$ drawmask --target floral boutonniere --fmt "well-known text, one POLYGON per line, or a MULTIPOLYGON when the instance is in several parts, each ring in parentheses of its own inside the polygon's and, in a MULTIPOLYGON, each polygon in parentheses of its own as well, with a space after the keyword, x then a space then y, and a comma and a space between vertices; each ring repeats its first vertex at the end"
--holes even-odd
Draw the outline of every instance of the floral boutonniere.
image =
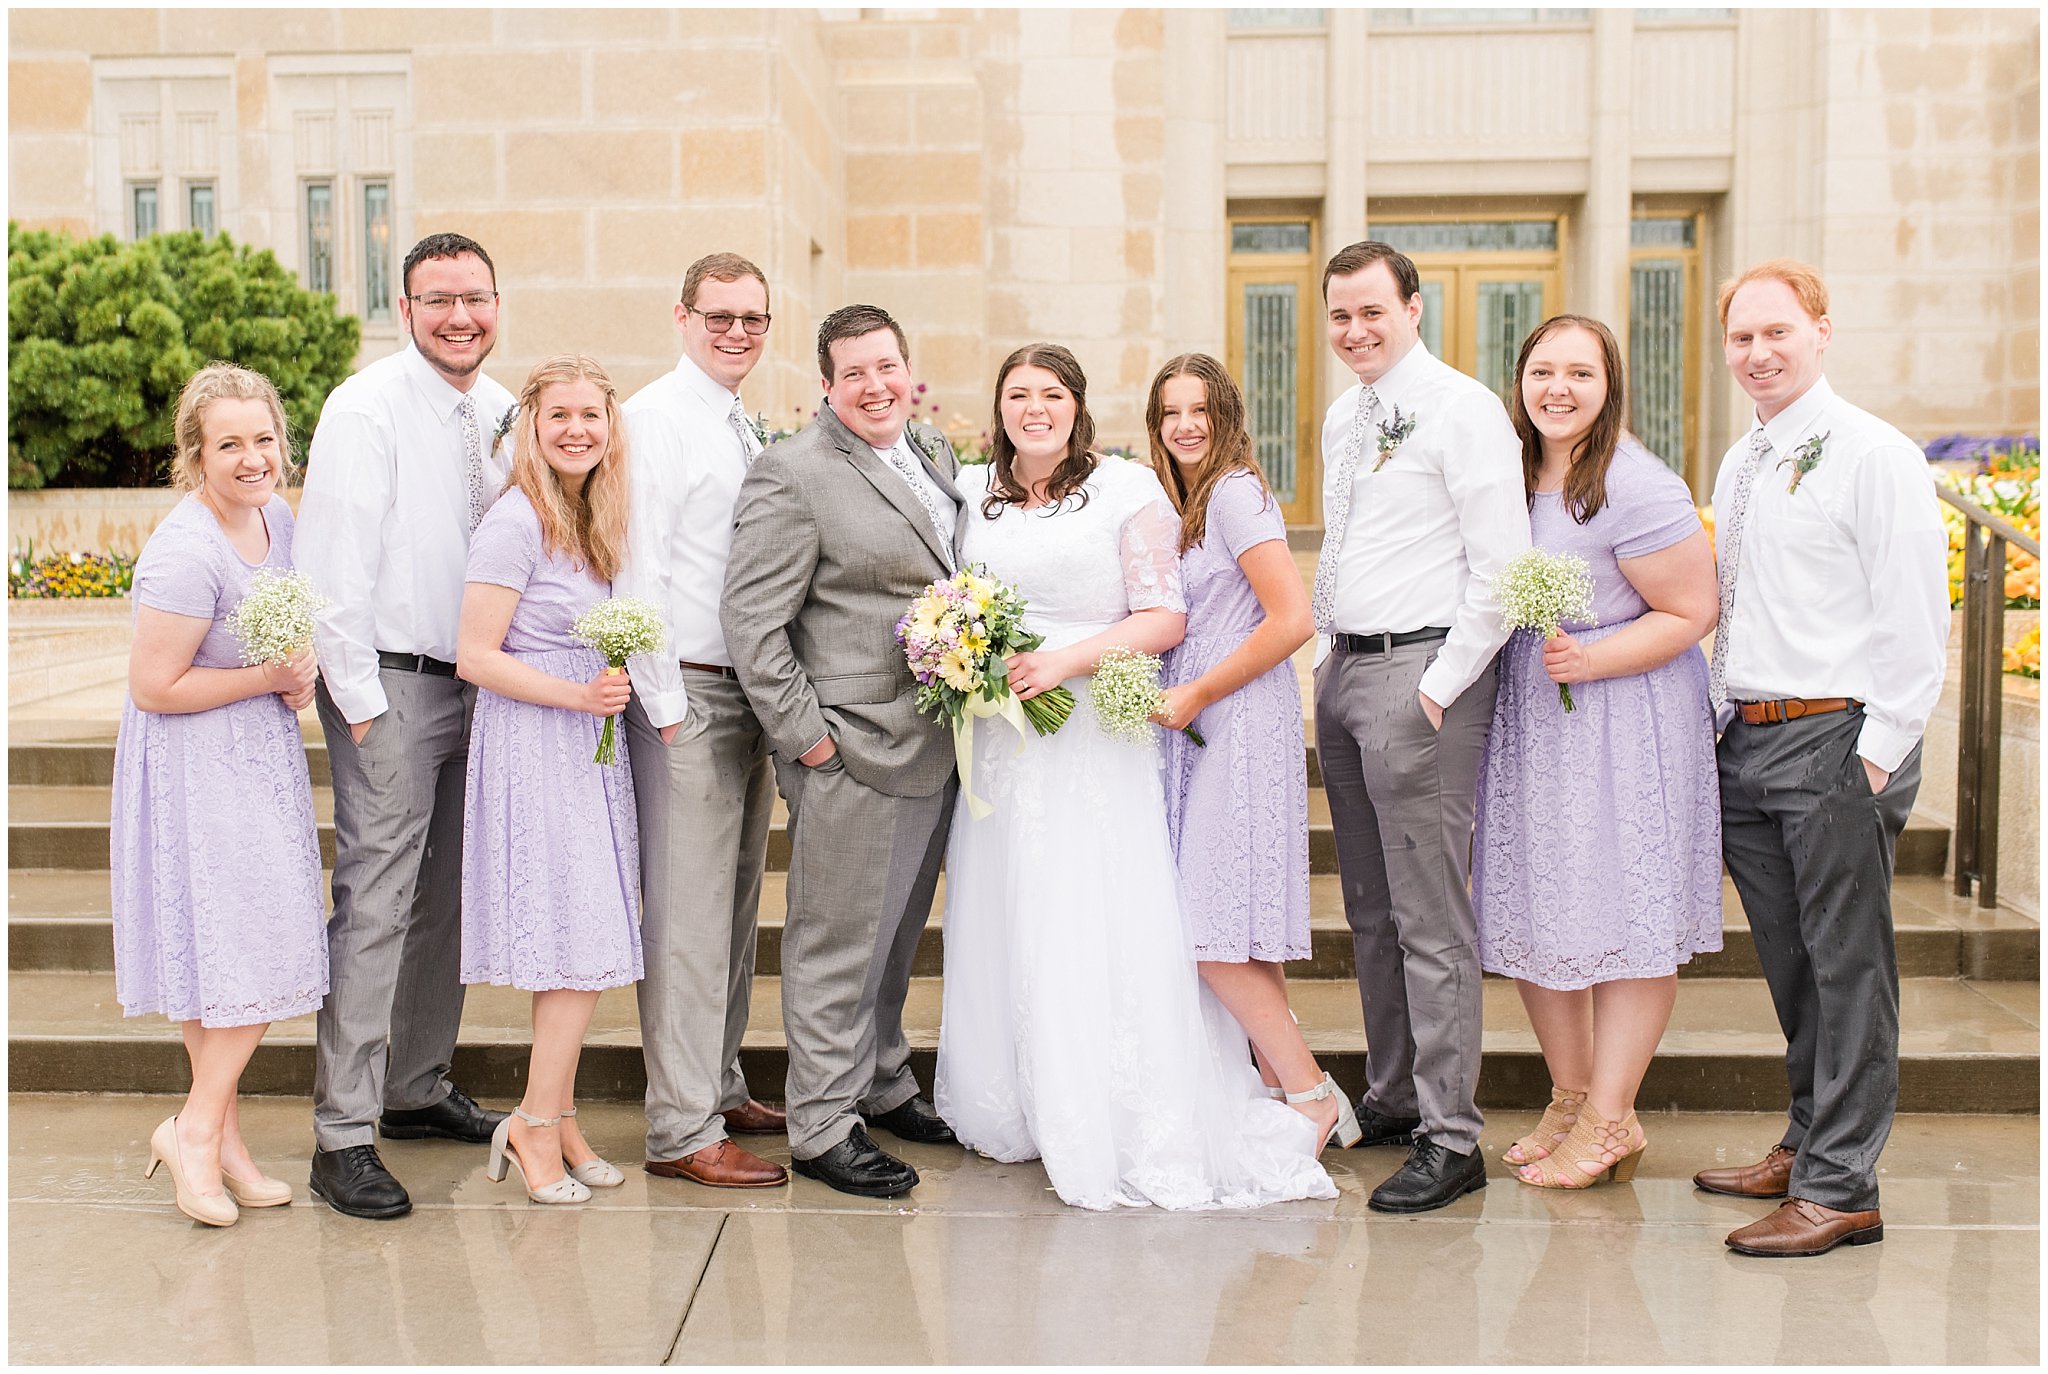
POLYGON ((493 450, 504 440, 514 425, 518 411, 516 404, 507 408, 499 419, 494 429, 489 447, 493 450))
POLYGON ((1802 479, 1820 463, 1824 455, 1824 445, 1831 431, 1810 438, 1795 448, 1791 455, 1779 461, 1778 467, 1792 466, 1792 475, 1787 489, 1789 494, 1796 493, 1802 479))
POLYGON ((1412 414, 1404 416, 1397 405, 1392 408, 1391 418, 1379 422, 1376 442, 1378 457, 1371 471, 1378 472, 1412 433, 1417 423, 1417 417, 1412 414))
POLYGON ((747 422, 759 445, 764 448, 769 445, 770 438, 765 419, 765 412, 759 412, 747 422))
POLYGON ((905 432, 917 450, 941 472, 945 472, 947 467, 945 458, 952 457, 951 444, 945 444, 941 448, 941 441, 935 440, 929 435, 918 431, 913 427, 905 432))

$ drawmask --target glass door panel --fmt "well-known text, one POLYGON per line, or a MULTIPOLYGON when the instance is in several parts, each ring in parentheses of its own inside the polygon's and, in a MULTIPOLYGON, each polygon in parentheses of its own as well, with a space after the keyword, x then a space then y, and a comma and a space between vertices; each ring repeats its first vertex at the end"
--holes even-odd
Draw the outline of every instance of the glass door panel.
POLYGON ((1521 344, 1532 329, 1543 320, 1545 288, 1542 280, 1477 280, 1474 300, 1476 345, 1473 375, 1498 396, 1509 397, 1514 379, 1514 370, 1521 344))
POLYGON ((1630 428, 1648 449, 1684 476, 1684 444, 1686 365, 1685 332, 1686 272, 1682 259, 1637 259, 1631 265, 1629 374, 1631 401, 1630 428))
POLYGON ((1419 326, 1422 341, 1432 355, 1445 360, 1446 278, 1424 274, 1421 283, 1421 293, 1423 301, 1423 311, 1419 326))
POLYGON ((1246 283, 1241 296, 1243 353, 1242 381, 1255 457, 1282 505, 1298 504, 1300 468, 1297 449, 1301 431, 1301 404, 1298 368, 1302 327, 1298 284, 1291 282, 1246 283))

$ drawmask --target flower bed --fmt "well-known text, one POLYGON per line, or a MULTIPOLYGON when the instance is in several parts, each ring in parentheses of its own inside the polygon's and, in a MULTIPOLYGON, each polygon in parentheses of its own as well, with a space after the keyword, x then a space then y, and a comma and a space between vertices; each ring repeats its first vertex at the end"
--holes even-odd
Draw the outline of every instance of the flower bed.
POLYGON ((36 558, 31 550, 10 559, 8 571, 8 597, 25 599, 100 598, 127 596, 132 586, 135 558, 120 554, 82 553, 57 554, 36 558))

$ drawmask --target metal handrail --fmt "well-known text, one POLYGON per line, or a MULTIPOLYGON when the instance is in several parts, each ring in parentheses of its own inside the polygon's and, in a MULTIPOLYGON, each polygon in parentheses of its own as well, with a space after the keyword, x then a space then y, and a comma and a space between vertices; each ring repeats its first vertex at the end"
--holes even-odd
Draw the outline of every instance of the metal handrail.
POLYGON ((1996 906, 2003 675, 2006 545, 2010 543, 2040 558, 2039 541, 1950 488, 1936 484, 1938 497, 1967 517, 1964 541, 1963 664, 1958 762, 1954 892, 1967 897, 1975 880, 1979 908, 1996 906))

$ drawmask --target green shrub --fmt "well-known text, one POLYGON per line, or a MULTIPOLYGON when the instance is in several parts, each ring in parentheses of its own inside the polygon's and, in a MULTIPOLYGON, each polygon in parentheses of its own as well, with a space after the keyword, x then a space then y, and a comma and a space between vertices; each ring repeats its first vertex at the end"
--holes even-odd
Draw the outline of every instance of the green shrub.
POLYGON ((108 235, 82 240, 9 223, 9 488, 86 485, 143 486, 159 481, 171 448, 171 427, 178 391, 193 371, 218 358, 267 374, 279 389, 298 452, 303 452, 328 391, 349 375, 360 339, 357 320, 337 313, 333 295, 305 291, 271 253, 234 245, 225 233, 207 238, 194 231, 158 235, 128 244, 108 235))

